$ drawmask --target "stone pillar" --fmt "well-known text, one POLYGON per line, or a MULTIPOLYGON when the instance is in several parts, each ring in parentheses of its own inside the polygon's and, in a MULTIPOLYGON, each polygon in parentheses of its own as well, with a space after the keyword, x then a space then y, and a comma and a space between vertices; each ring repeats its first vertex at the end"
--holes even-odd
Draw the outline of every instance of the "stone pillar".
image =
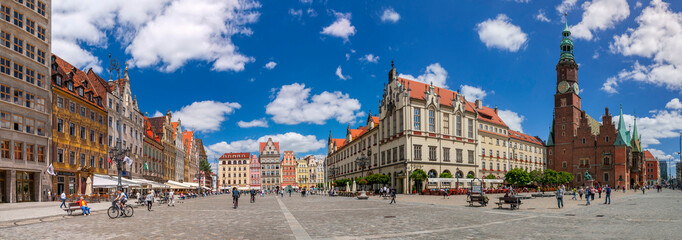
POLYGON ((46 193, 46 189, 44 194, 43 192, 43 172, 41 171, 42 172, 37 172, 33 173, 34 179, 34 183, 33 181, 34 187, 34 198, 33 200, 37 202, 42 202, 45 197, 46 193))
POLYGON ((7 196, 8 202, 11 203, 15 203, 16 201, 16 170, 9 170, 6 175, 9 186, 8 188, 9 192, 9 194, 7 196))

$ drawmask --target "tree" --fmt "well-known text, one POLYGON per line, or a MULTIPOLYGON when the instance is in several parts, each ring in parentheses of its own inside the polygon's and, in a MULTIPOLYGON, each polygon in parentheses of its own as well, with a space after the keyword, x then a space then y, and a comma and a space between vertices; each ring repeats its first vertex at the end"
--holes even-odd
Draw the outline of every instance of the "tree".
POLYGON ((200 170, 208 173, 212 173, 212 168, 211 166, 206 159, 202 159, 200 162, 200 170))
POLYGON ((449 172, 444 172, 440 174, 439 178, 453 178, 453 175, 449 172))
POLYGON ((517 168, 511 170, 505 174, 505 181, 510 184, 517 186, 524 186, 528 184, 531 180, 529 174, 529 173, 524 170, 517 168))
POLYGON ((473 179, 475 176, 472 174, 468 174, 466 177, 466 178, 471 179, 473 179))
POLYGON ((422 169, 417 169, 411 173, 409 177, 413 179, 415 182, 415 186, 417 186, 417 189, 421 190, 421 185, 420 185, 422 181, 426 180, 428 176, 427 175, 422 169))
POLYGON ((317 188, 324 188, 324 184, 322 183, 318 183, 317 186, 317 188))
POLYGON ((496 179, 496 178, 493 174, 489 174, 489 175, 484 178, 486 179, 496 179))
POLYGON ((531 180, 532 183, 533 181, 536 185, 540 185, 542 183, 542 179, 543 173, 541 170, 537 169, 530 171, 529 175, 531 180))
POLYGON ((572 174, 567 172, 560 171, 558 174, 558 180, 559 178, 558 184, 567 184, 573 181, 573 177, 574 178, 572 174))
POLYGON ((551 169, 547 169, 543 174, 542 181, 542 183, 547 184, 553 185, 558 183, 558 177, 557 172, 551 169))

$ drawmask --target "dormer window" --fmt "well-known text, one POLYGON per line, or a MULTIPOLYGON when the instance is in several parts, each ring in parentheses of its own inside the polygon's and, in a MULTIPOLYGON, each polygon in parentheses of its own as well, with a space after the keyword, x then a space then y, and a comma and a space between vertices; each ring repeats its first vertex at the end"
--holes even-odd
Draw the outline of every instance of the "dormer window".
POLYGON ((57 74, 55 77, 55 84, 58 86, 62 86, 62 79, 61 75, 57 74))
POLYGON ((81 87, 82 88, 78 88, 77 91, 79 96, 83 97, 83 88, 81 87))
POLYGON ((86 88, 88 87, 88 82, 87 81, 83 81, 82 83, 85 89, 86 88))
POLYGON ((69 81, 67 84, 67 86, 68 90, 73 91, 73 83, 69 81))

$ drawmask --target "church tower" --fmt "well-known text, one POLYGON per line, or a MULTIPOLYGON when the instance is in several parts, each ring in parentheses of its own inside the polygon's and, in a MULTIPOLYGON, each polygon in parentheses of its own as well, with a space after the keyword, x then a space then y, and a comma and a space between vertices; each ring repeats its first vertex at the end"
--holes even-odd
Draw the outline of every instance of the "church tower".
POLYGON ((574 60, 573 49, 573 43, 570 37, 571 34, 566 23, 566 27, 562 32, 562 38, 560 46, 560 59, 556 67, 557 77, 557 84, 555 96, 555 114, 553 126, 553 144, 571 143, 576 135, 581 118, 581 100, 579 96, 578 77, 578 66, 574 60))

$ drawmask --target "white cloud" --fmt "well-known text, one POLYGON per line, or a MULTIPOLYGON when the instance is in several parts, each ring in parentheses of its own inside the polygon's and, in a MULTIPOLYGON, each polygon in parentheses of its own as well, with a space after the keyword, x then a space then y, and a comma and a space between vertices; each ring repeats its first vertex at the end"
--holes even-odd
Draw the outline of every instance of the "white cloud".
POLYGON ((294 84, 282 86, 277 93, 275 99, 266 106, 266 113, 272 116, 273 121, 280 124, 287 124, 292 125, 302 123, 323 124, 330 119, 334 119, 341 123, 354 123, 357 117, 362 116, 364 113, 360 111, 361 103, 356 99, 350 98, 349 95, 338 91, 332 92, 325 91, 316 95, 310 96, 311 88, 306 88, 304 84, 294 83, 294 84))
MULTIPOLYGON (((641 136, 642 145, 645 147, 652 145, 660 144, 660 140, 662 139, 679 137, 680 132, 682 132, 682 109, 672 109, 670 110, 653 110, 649 112, 652 116, 640 117, 637 118, 637 124, 638 132, 641 136)), ((624 120, 629 129, 634 123, 634 115, 624 114, 624 120)), ((619 120, 619 116, 614 116, 613 120, 616 124, 619 120)))
POLYGON ((267 65, 266 63, 264 67, 270 70, 271 70, 278 64, 275 62, 271 61, 267 63, 267 65))
MULTIPOLYGON (((241 107, 240 103, 219 102, 208 100, 207 101, 195 102, 187 106, 183 106, 180 110, 172 112, 172 120, 176 121, 180 119, 184 128, 193 129, 197 131, 206 133, 218 131, 222 122, 226 120, 226 115, 232 114, 236 109, 240 109, 241 107)), ((158 111, 154 115, 161 114, 158 111)))
POLYGON ((635 5, 635 9, 637 9, 642 7, 642 3, 639 1, 637 1, 635 5))
POLYGON ((261 127, 268 127, 268 123, 266 119, 264 118, 260 118, 262 119, 255 119, 249 122, 240 121, 237 123, 240 128, 244 128, 261 127))
POLYGON ((482 100, 487 94, 482 88, 470 86, 468 85, 461 85, 461 94, 464 95, 467 100, 467 101, 482 100))
POLYGON ((384 11, 381 17, 382 22, 390 22, 395 23, 400 20, 400 15, 396 12, 395 12, 393 8, 389 8, 385 10, 384 11))
POLYGON ((508 110, 498 110, 498 115, 508 127, 512 130, 520 132, 523 132, 522 125, 522 123, 525 119, 525 117, 515 112, 508 110))
POLYGON ((306 12, 310 17, 315 17, 317 16, 317 12, 313 9, 312 8, 308 8, 306 12))
POLYGON ((335 72, 336 76, 340 79, 343 80, 351 79, 351 77, 347 75, 343 75, 342 73, 342 69, 341 66, 338 66, 335 72))
POLYGON ((295 10, 292 8, 290 9, 289 9, 288 13, 293 16, 295 17, 299 17, 299 18, 301 17, 303 13, 302 9, 295 10))
POLYGON ((528 3, 532 0, 514 0, 514 2, 521 3, 528 3))
POLYGON ((641 15, 636 18, 636 22, 640 25, 635 29, 629 28, 626 33, 614 36, 614 40, 610 45, 610 51, 613 53, 618 53, 624 56, 637 56, 652 59, 651 65, 641 65, 638 60, 629 70, 623 69, 618 75, 616 81, 620 82, 625 81, 635 81, 662 86, 670 90, 682 91, 682 53, 682 40, 682 13, 671 11, 668 4, 659 0, 653 0, 649 6, 642 10, 641 15))
POLYGON ((379 59, 379 56, 375 56, 372 54, 368 54, 358 59, 361 61, 369 62, 373 63, 377 63, 379 59))
POLYGON ((223 141, 209 146, 206 148, 215 156, 219 156, 225 153, 234 152, 246 152, 257 153, 259 150, 259 142, 266 142, 270 137, 274 141, 280 143, 280 152, 287 151, 293 151, 296 153, 304 153, 316 151, 326 147, 326 141, 322 139, 318 140, 316 136, 312 135, 304 135, 294 132, 289 132, 282 134, 270 135, 266 135, 256 139, 247 139, 228 142, 223 141))
POLYGON ((666 108, 676 110, 682 110, 682 104, 679 99, 680 98, 674 98, 666 104, 666 108))
POLYGON ((570 27, 571 31, 573 37, 582 39, 591 40, 593 39, 593 33, 597 31, 613 28, 615 24, 625 19, 630 15, 629 6, 626 0, 594 0, 591 2, 586 2, 582 4, 582 8, 584 11, 582 17, 582 21, 575 25, 570 27))
POLYGON ((354 35, 356 31, 355 27, 351 25, 350 19, 351 15, 350 13, 345 14, 341 13, 336 13, 335 11, 336 21, 328 26, 323 28, 321 33, 327 35, 343 38, 344 42, 348 41, 348 37, 354 35))
POLYGON ((448 88, 446 81, 448 76, 447 71, 438 63, 434 63, 426 67, 424 74, 414 77, 413 75, 405 74, 399 74, 399 77, 404 78, 410 79, 426 83, 431 84, 444 88, 448 88))
POLYGON ((300 0, 301 3, 308 4, 310 4, 314 1, 312 0, 300 0))
POLYGON ((616 88, 618 85, 618 79, 615 77, 609 77, 605 83, 603 85, 601 89, 602 90, 610 94, 614 94, 619 92, 617 90, 616 88))
POLYGON ((254 58, 245 56, 237 51, 237 47, 231 42, 231 37, 238 34, 250 35, 251 30, 246 26, 257 21, 260 14, 255 10, 261 7, 259 3, 249 0, 242 1, 222 0, 170 0, 140 1, 134 0, 102 1, 95 5, 86 0, 69 0, 53 5, 52 28, 53 52, 78 67, 83 68, 93 67, 96 72, 102 72, 102 60, 94 56, 90 49, 95 48, 107 48, 108 35, 112 37, 125 47, 132 65, 143 67, 159 67, 160 70, 169 72, 174 71, 190 61, 197 60, 213 63, 213 70, 224 71, 242 71, 246 63, 252 62, 254 58))
POLYGON ((576 4, 577 0, 563 0, 560 5, 558 5, 557 4, 556 9, 559 14, 563 14, 569 12, 576 4))
POLYGON ((521 28, 511 23, 511 19, 504 14, 500 14, 494 19, 489 19, 477 24, 476 28, 480 39, 488 48, 497 48, 514 52, 518 51, 527 41, 527 34, 523 32, 521 28))
POLYGON ((156 110, 152 117, 159 117, 164 115, 164 114, 157 110, 157 112, 156 110))
POLYGON ((653 156, 659 160, 671 160, 675 158, 670 154, 667 154, 663 151, 661 150, 649 148, 650 149, 644 149, 651 152, 653 156))
POLYGON ((348 61, 350 57, 350 54, 348 53, 345 54, 347 61, 348 61))
POLYGON ((537 12, 539 13, 535 16, 536 20, 544 22, 550 22, 550 19, 548 18, 547 17, 544 10, 542 9, 541 9, 537 12))

